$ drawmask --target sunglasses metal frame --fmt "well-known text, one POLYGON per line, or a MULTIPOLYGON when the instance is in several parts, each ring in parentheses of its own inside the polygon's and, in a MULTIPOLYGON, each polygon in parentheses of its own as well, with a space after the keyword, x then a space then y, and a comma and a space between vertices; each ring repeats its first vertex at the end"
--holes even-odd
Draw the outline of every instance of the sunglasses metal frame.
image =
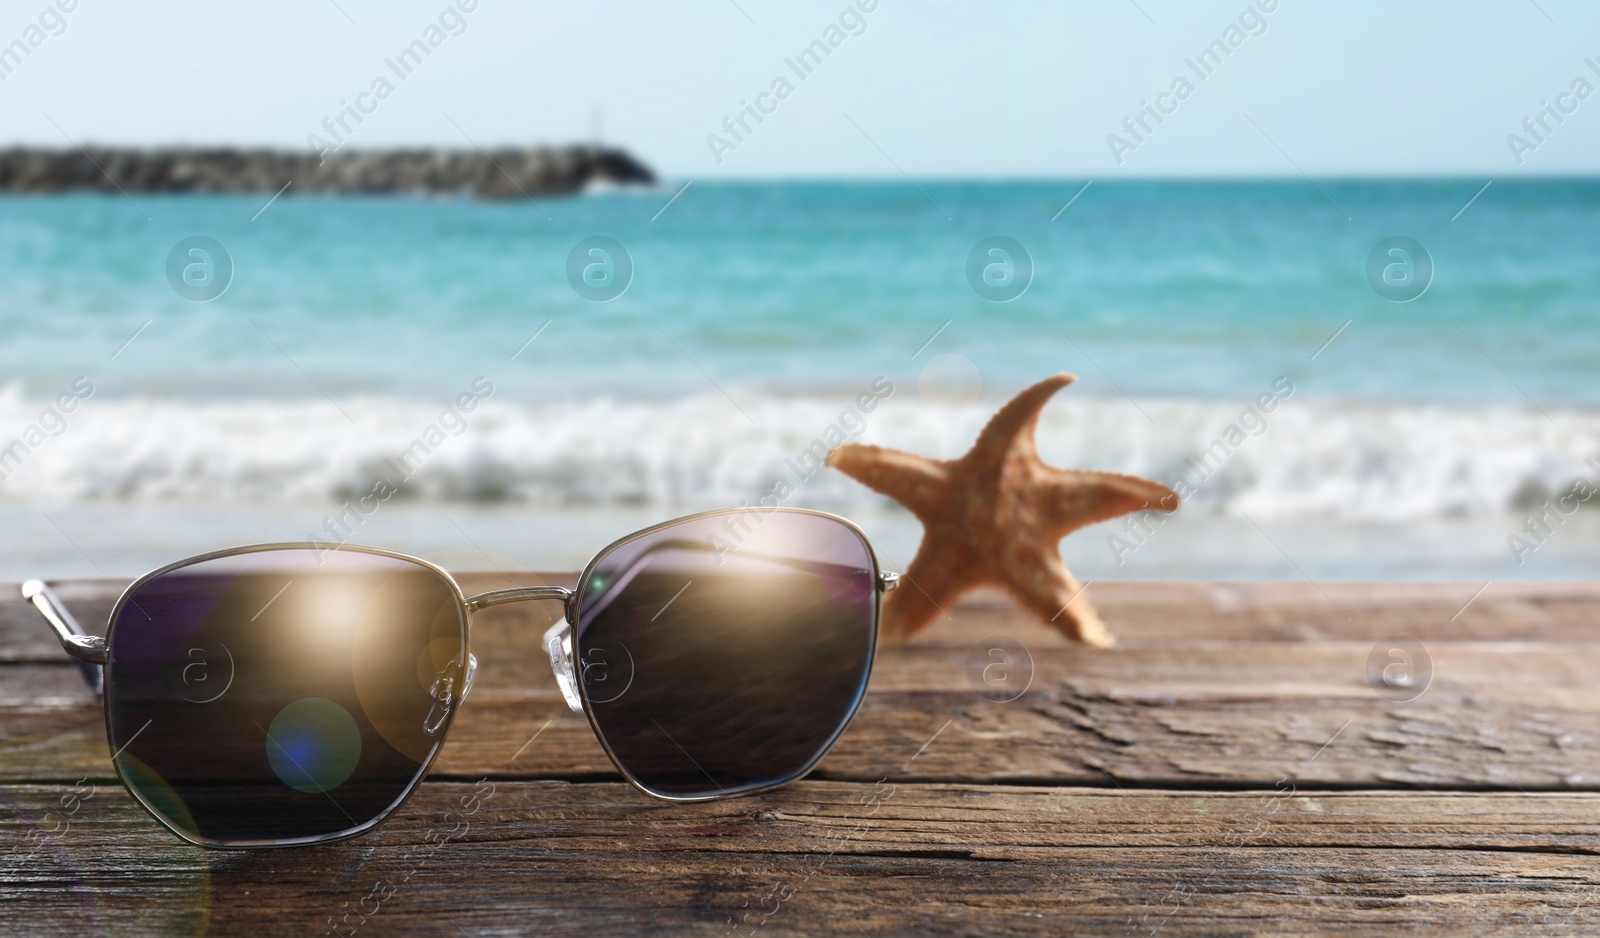
POLYGON ((637 789, 651 797, 670 802, 696 802, 753 794, 796 782, 811 772, 853 721, 866 694, 864 681, 839 728, 809 764, 779 781, 733 792, 698 796, 665 795, 648 788, 621 764, 599 727, 574 663, 574 638, 579 621, 584 587, 600 563, 618 548, 659 531, 690 522, 729 515, 785 513, 811 515, 839 522, 862 539, 870 561, 874 598, 866 672, 870 679, 881 616, 881 594, 897 589, 901 575, 883 571, 869 538, 856 524, 840 516, 812 509, 776 507, 716 509, 668 520, 617 539, 594 555, 580 575, 577 590, 559 586, 512 587, 467 596, 451 573, 430 561, 397 551, 357 545, 310 542, 275 542, 240 546, 203 553, 162 566, 135 579, 123 591, 109 614, 105 638, 87 633, 53 591, 40 579, 23 582, 21 594, 53 628, 64 651, 77 662, 87 685, 101 698, 109 750, 112 739, 110 708, 104 698, 111 640, 122 610, 141 586, 164 574, 207 561, 245 554, 282 550, 335 550, 373 555, 413 563, 438 575, 448 584, 463 620, 464 673, 447 692, 451 699, 443 724, 432 734, 439 740, 412 780, 389 806, 365 823, 328 835, 261 842, 231 842, 200 839, 178 828, 157 811, 127 779, 113 750, 112 764, 119 781, 145 811, 182 840, 208 849, 249 850, 325 844, 362 835, 385 821, 409 799, 428 774, 471 687, 477 663, 471 651, 472 618, 476 611, 513 602, 552 601, 561 603, 564 616, 547 630, 543 639, 559 689, 570 710, 584 713, 596 738, 620 774, 637 789))

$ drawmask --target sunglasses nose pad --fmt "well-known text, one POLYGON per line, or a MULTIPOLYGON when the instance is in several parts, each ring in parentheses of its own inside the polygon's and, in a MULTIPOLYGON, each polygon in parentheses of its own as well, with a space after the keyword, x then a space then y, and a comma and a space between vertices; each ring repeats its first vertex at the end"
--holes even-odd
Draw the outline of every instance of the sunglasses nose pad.
POLYGON ((550 658, 551 667, 564 699, 571 710, 578 713, 583 712, 583 705, 576 688, 576 675, 572 660, 572 632, 567 622, 561 621, 552 626, 544 635, 545 646, 550 658))
POLYGON ((428 737, 435 737, 440 733, 455 704, 465 700, 471 689, 477 672, 477 662, 475 655, 469 654, 459 699, 453 695, 454 685, 454 677, 447 675, 441 675, 436 678, 429 691, 434 702, 424 720, 423 731, 428 737))

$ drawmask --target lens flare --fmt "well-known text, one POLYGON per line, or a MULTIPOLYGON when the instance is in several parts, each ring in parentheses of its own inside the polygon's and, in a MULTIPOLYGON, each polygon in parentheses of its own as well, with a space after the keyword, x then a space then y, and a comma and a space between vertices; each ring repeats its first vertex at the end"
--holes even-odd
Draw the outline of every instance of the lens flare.
POLYGON ((273 771, 284 784, 303 792, 328 792, 342 785, 354 772, 360 761, 361 735, 354 719, 341 705, 324 698, 309 697, 297 700, 281 709, 268 728, 265 744, 268 761, 273 771))
POLYGON ((124 781, 154 815, 185 837, 209 845, 259 845, 313 842, 356 830, 391 809, 419 780, 443 740, 426 732, 438 703, 418 674, 424 660, 459 686, 466 657, 466 619, 458 591, 446 575, 411 559, 356 548, 321 549, 273 545, 203 557, 159 571, 133 587, 109 626, 106 694, 110 740, 124 781))

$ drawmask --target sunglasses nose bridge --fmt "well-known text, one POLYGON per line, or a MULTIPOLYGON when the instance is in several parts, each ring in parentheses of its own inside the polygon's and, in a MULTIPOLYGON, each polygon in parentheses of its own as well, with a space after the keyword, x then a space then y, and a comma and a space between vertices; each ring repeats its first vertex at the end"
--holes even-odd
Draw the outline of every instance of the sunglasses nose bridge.
POLYGON ((558 585, 504 589, 477 594, 465 600, 468 610, 473 611, 514 602, 537 601, 558 601, 562 603, 564 615, 545 634, 543 643, 550 657, 552 670, 565 701, 573 712, 583 712, 583 706, 577 690, 576 670, 572 662, 571 622, 575 620, 573 605, 575 593, 558 585))
POLYGON ((471 611, 514 602, 537 601, 560 601, 565 611, 569 611, 574 595, 573 591, 560 586, 536 586, 504 589, 480 593, 466 599, 466 607, 471 611))

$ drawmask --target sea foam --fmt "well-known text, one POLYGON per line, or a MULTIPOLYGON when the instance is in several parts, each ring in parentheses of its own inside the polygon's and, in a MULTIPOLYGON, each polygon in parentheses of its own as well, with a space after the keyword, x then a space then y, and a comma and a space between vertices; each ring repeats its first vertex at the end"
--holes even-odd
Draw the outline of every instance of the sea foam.
MULTIPOLYGON (((338 502, 366 495, 380 478, 398 484, 401 500, 677 507, 754 502, 783 478, 796 492, 788 502, 846 511, 882 504, 883 498, 829 469, 816 468, 818 447, 853 399, 851 394, 782 397, 732 389, 739 406, 717 392, 659 401, 605 399, 527 406, 499 396, 489 400, 421 459, 398 460, 437 418, 439 405, 373 397, 288 401, 242 400, 193 403, 161 398, 96 396, 73 415, 65 431, 38 444, 0 483, 0 500, 11 502, 338 502), (408 479, 397 478, 397 463, 412 470, 408 479)), ((1311 516, 1386 521, 1521 512, 1595 474, 1585 461, 1600 456, 1600 411, 1524 407, 1394 404, 1299 397, 1288 400, 1208 471, 1196 471, 1208 450, 1239 420, 1241 405, 1220 401, 1075 397, 1051 402, 1038 426, 1039 451, 1051 464, 1138 474, 1172 484, 1183 478, 1194 489, 1184 511, 1257 518, 1311 516)), ((998 402, 964 405, 919 400, 916 389, 903 387, 863 420, 845 425, 847 438, 948 458, 958 458, 972 443, 998 402)), ((0 451, 37 416, 47 400, 0 388, 0 451)))

